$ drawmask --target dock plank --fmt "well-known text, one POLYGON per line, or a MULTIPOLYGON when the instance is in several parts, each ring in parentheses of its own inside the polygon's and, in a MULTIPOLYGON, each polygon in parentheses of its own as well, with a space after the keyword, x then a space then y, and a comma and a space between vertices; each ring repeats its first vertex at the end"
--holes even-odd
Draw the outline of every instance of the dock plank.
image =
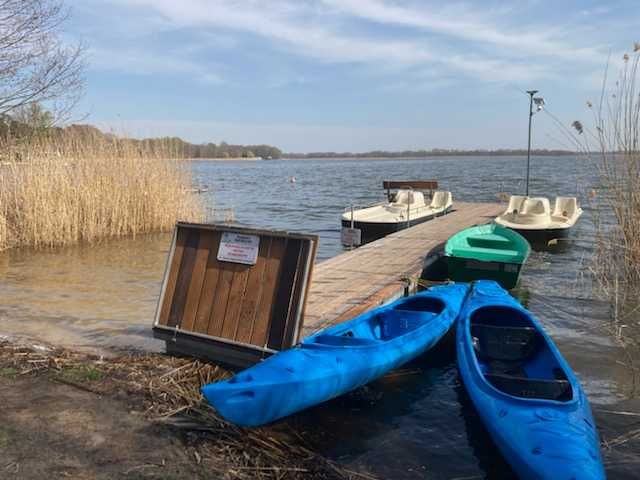
POLYGON ((489 222, 504 210, 504 206, 496 203, 482 203, 454 202, 454 211, 446 215, 401 231, 351 251, 346 252, 320 263, 315 266, 304 319, 302 338, 327 326, 341 322, 402 295, 407 285, 406 279, 418 277, 422 270, 425 256, 433 249, 444 242, 451 236, 462 229, 475 225, 489 222))

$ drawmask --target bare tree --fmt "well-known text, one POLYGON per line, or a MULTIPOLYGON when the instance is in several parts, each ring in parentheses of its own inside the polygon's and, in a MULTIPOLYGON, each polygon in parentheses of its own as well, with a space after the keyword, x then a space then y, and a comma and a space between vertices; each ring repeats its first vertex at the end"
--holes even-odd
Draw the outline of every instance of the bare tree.
POLYGON ((83 73, 84 67, 83 48, 81 44, 73 45, 65 45, 61 38, 61 28, 68 16, 68 12, 64 7, 62 0, 0 0, 0 115, 10 114, 32 104, 39 103, 45 105, 57 121, 66 119, 82 94, 84 82, 83 73))

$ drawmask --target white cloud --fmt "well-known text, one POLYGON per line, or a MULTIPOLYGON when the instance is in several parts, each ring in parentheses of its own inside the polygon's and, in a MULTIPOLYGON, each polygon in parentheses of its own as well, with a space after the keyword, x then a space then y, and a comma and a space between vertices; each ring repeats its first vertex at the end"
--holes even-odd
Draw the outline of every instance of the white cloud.
POLYGON ((323 2, 337 10, 358 17, 379 23, 407 26, 468 41, 479 42, 492 45, 520 55, 524 52, 536 55, 548 55, 572 60, 593 61, 600 58, 600 50, 593 48, 579 48, 551 37, 549 27, 533 24, 510 27, 496 25, 474 12, 466 4, 464 9, 437 10, 433 8, 411 8, 379 0, 323 0, 323 2))
POLYGON ((222 76, 216 72, 212 71, 206 65, 168 53, 164 54, 156 54, 148 50, 134 49, 114 49, 98 47, 93 47, 88 51, 91 68, 98 70, 115 70, 135 75, 170 74, 181 74, 190 75, 196 82, 207 85, 218 85, 224 83, 222 76))
POLYGON ((522 81, 550 75, 550 67, 524 65, 521 59, 523 49, 573 58, 592 58, 595 52, 590 49, 574 49, 550 40, 543 34, 522 32, 506 33, 474 15, 458 16, 459 10, 444 12, 431 12, 424 9, 411 9, 375 0, 325 0, 322 4, 279 0, 265 2, 254 0, 237 1, 221 0, 213 2, 206 0, 113 0, 121 4, 149 9, 154 15, 160 15, 176 27, 207 31, 211 28, 238 31, 267 38, 277 47, 286 49, 299 55, 325 62, 378 65, 382 69, 393 67, 419 67, 429 65, 453 75, 461 74, 482 80, 504 82, 522 81), (427 36, 420 31, 396 40, 382 34, 354 33, 354 29, 345 27, 351 21, 359 18, 376 22, 415 27, 437 35, 427 36), (454 48, 442 36, 487 43, 499 49, 510 49, 509 56, 498 50, 492 52, 467 46, 454 48))

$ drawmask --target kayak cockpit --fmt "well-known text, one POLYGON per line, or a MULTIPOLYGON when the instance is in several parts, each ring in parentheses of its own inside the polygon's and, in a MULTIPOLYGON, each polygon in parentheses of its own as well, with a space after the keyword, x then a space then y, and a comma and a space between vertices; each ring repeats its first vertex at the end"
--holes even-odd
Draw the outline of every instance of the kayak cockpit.
POLYGON ((506 306, 488 306, 477 309, 472 315, 470 321, 470 332, 477 361, 481 372, 488 383, 505 394, 520 398, 548 400, 567 402, 573 398, 573 390, 566 374, 548 344, 546 339, 522 310, 506 306))
POLYGON ((349 322, 343 326, 338 326, 322 334, 311 337, 304 342, 302 346, 311 347, 317 346, 348 347, 370 346, 391 340, 406 334, 426 324, 443 312, 446 306, 442 300, 433 297, 415 296, 388 309, 385 309, 370 315, 364 315, 359 322, 349 322))

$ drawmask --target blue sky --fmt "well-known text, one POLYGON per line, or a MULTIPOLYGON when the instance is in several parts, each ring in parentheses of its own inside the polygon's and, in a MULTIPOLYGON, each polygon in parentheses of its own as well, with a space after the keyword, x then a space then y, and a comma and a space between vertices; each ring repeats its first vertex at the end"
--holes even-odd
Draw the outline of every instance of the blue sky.
MULTIPOLYGON (((88 114, 87 122, 134 136, 176 135, 194 142, 269 143, 288 151, 353 151, 434 148, 525 148, 528 100, 523 91, 536 87, 546 99, 548 112, 568 125, 572 120, 589 118, 584 102, 598 99, 607 58, 611 58, 610 72, 618 71, 622 56, 639 39, 640 10, 636 1, 501 1, 328 0, 66 0, 73 12, 66 34, 85 43, 88 51, 87 88, 77 115, 88 114)), ((534 147, 569 147, 551 116, 544 111, 534 117, 534 147)))

